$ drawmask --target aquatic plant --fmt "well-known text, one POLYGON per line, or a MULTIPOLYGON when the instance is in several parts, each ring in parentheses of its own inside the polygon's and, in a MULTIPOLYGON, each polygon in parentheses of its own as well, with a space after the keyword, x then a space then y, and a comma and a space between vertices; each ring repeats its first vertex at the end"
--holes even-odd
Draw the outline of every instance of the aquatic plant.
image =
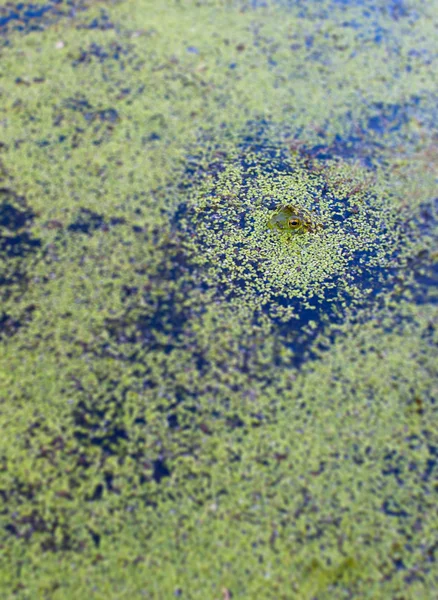
POLYGON ((433 2, 415 6, 397 2, 253 2, 187 1, 183 3, 74 1, 67 4, 35 2, 0 9, 0 182, 1 235, 0 456, 1 590, 17 598, 218 598, 225 595, 246 598, 432 598, 436 596, 436 403, 437 360, 436 245, 437 217, 434 125, 436 121, 433 2), (291 205, 312 228, 300 235, 269 229, 268 222, 291 205))

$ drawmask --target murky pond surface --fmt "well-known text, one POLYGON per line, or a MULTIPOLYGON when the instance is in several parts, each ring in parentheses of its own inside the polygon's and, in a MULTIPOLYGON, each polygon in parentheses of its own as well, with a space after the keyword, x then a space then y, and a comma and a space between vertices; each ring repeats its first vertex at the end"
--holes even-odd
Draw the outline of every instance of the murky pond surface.
POLYGON ((0 468, 2 593, 13 598, 270 598, 274 599, 393 598, 435 598, 437 594, 437 313, 438 254, 436 2, 220 0, 184 2, 56 0, 4 4, 0 9, 0 468))

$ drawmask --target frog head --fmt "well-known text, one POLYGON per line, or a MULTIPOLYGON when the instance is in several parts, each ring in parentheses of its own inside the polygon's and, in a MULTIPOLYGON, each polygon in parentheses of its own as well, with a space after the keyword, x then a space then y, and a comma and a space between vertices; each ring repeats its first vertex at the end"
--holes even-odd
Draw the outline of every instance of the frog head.
POLYGON ((269 228, 283 233, 302 234, 313 231, 313 226, 310 213, 303 209, 292 205, 286 205, 277 209, 269 220, 268 225, 269 228))

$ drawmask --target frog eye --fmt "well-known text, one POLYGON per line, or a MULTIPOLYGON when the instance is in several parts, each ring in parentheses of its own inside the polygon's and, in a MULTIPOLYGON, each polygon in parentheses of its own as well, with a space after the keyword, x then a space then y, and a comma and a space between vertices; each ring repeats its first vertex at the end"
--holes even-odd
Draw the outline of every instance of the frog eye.
POLYGON ((298 227, 301 223, 299 219, 297 218, 293 218, 288 221, 288 223, 289 227, 294 228, 298 227))

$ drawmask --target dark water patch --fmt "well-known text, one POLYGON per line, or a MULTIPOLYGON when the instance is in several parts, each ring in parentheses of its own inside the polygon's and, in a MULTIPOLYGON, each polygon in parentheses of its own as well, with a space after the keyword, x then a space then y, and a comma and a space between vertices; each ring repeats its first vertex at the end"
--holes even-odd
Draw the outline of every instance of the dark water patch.
POLYGON ((81 233, 89 235, 98 230, 106 231, 115 226, 123 224, 126 222, 124 218, 118 218, 114 217, 106 220, 102 215, 88 209, 81 208, 78 213, 77 217, 67 227, 67 231, 74 233, 81 233))
POLYGON ((70 97, 63 101, 63 107, 70 110, 84 114, 88 112, 92 111, 92 107, 88 100, 87 100, 85 96, 77 94, 76 97, 70 97))
POLYGON ((35 77, 31 79, 24 79, 20 77, 19 77, 15 79, 15 83, 16 85, 29 86, 33 84, 31 83, 38 84, 43 83, 45 82, 45 78, 41 77, 35 77))
MULTIPOLYGON (((114 123, 119 120, 119 116, 117 110, 113 108, 108 108, 94 109, 85 98, 70 99, 65 102, 64 105, 67 109, 80 113, 88 124, 96 121, 114 123)), ((58 122, 55 124, 59 125, 62 120, 62 116, 57 116, 58 122)))
MULTIPOLYGON (((92 42, 82 47, 79 51, 69 55, 72 60, 71 64, 75 68, 81 71, 87 71, 92 66, 97 75, 106 87, 110 79, 114 80, 116 72, 123 73, 126 71, 138 71, 142 69, 144 64, 144 58, 134 45, 126 42, 114 41, 103 44, 99 44, 92 42)), ((115 98, 117 101, 125 99, 132 94, 132 97, 140 96, 144 93, 145 86, 141 83, 135 88, 126 85, 126 78, 124 77, 115 83, 118 92, 115 98)), ((126 104, 131 104, 133 99, 128 99, 126 104)), ((160 123, 161 127, 167 124, 160 123)))
POLYGON ((274 6, 287 11, 292 11, 302 18, 307 20, 311 20, 315 18, 323 19, 327 19, 335 12, 352 7, 363 8, 362 15, 365 21, 367 19, 375 22, 380 20, 384 17, 388 17, 396 21, 403 19, 416 17, 417 13, 412 3, 408 3, 404 0, 332 0, 323 4, 318 0, 249 0, 241 5, 240 1, 238 4, 241 10, 256 10, 274 6))
POLYGON ((438 304, 438 258, 436 254, 433 256, 429 254, 416 261, 412 267, 414 276, 414 285, 410 284, 405 288, 410 290, 412 300, 419 305, 430 304, 438 304))
MULTIPOLYGON (((130 360, 135 360, 135 354, 143 348, 152 351, 162 351, 167 354, 171 352, 184 330, 188 317, 187 312, 178 301, 178 292, 163 294, 163 298, 158 297, 153 300, 144 294, 145 302, 150 305, 150 310, 143 312, 135 308, 126 310, 123 316, 114 319, 106 318, 105 327, 113 343, 120 344, 120 353, 117 358, 123 358, 126 346, 133 345, 132 350, 128 350, 130 360)), ((101 349, 104 355, 110 349, 112 345, 104 345, 101 349)), ((127 290, 121 290, 123 296, 127 290)))
POLYGON ((92 528, 88 526, 87 528, 90 535, 91 539, 93 543, 96 548, 99 548, 101 539, 101 535, 93 529, 92 528))
POLYGON ((121 45, 117 42, 111 42, 109 45, 105 46, 100 45, 93 42, 89 45, 87 49, 82 49, 79 54, 79 55, 71 64, 76 67, 80 65, 89 64, 96 62, 102 64, 108 61, 117 61, 128 54, 129 54, 129 49, 121 45))
POLYGON ((0 33, 4 33, 11 30, 14 30, 27 33, 44 29, 44 25, 52 20, 57 16, 62 15, 56 9, 58 2, 49 2, 45 5, 37 5, 22 3, 16 3, 8 2, 4 7, 0 7, 0 33))
MULTIPOLYGON (((299 368, 306 362, 320 358, 320 348, 315 347, 314 342, 327 328, 329 343, 334 344, 336 337, 336 327, 344 323, 347 315, 351 323, 355 323, 355 315, 372 306, 377 310, 382 307, 382 296, 391 292, 399 283, 398 268, 385 268, 376 267, 367 269, 360 269, 351 279, 346 286, 343 277, 338 276, 325 280, 323 293, 308 299, 312 309, 306 307, 306 302, 302 299, 297 299, 297 318, 285 322, 275 318, 271 318, 283 340, 283 343, 293 351, 292 366, 299 368), (351 285, 354 285, 355 293, 351 293, 351 285)), ((274 301, 281 306, 291 306, 290 299, 277 297, 274 301)), ((353 265, 357 264, 357 257, 352 256, 350 274, 354 272, 353 265)))
MULTIPOLYGON (((251 176, 251 168, 259 168, 263 164, 263 173, 283 173, 286 177, 290 172, 290 163, 288 155, 291 151, 299 152, 303 160, 307 159, 309 170, 328 160, 342 159, 348 161, 359 161, 365 169, 374 170, 382 161, 382 153, 386 147, 385 135, 399 133, 408 122, 421 111, 422 99, 418 96, 412 96, 408 101, 402 104, 375 102, 367 106, 363 115, 353 115, 350 110, 343 116, 345 135, 336 134, 329 142, 326 133, 322 130, 318 133, 321 143, 310 146, 303 138, 305 131, 292 131, 286 124, 283 128, 284 143, 273 145, 271 141, 271 130, 272 124, 265 120, 247 122, 248 134, 242 136, 240 140, 236 140, 236 150, 239 155, 238 161, 245 169, 244 176, 251 176)), ((202 164, 202 154, 188 156, 186 189, 194 185, 199 177, 206 174, 215 174, 223 171, 227 163, 227 156, 218 149, 217 158, 209 161, 208 165, 202 164)), ((213 140, 205 133, 200 143, 209 145, 213 140)), ((431 102, 427 97, 424 103, 431 102)), ((234 156, 231 160, 237 160, 234 156)))
POLYGON ((170 429, 179 429, 180 425, 179 422, 178 415, 173 413, 171 413, 167 415, 167 419, 168 425, 170 429))
POLYGON ((413 97, 411 103, 407 106, 403 106, 396 104, 392 104, 376 103, 371 106, 371 112, 375 112, 375 114, 369 117, 365 131, 368 130, 381 135, 392 132, 399 131, 403 125, 409 121, 408 109, 419 105, 419 97, 413 97))
MULTIPOLYGON (((200 289, 193 274, 193 266, 188 256, 176 238, 170 241, 160 241, 161 234, 157 233, 157 255, 163 257, 155 265, 153 271, 142 266, 139 273, 145 277, 143 287, 122 285, 119 291, 123 308, 116 317, 106 317, 104 325, 109 341, 92 348, 90 351, 98 355, 134 362, 144 351, 162 353, 167 356, 181 343, 188 321, 204 309, 197 299, 191 302, 192 293, 198 294, 200 289)), ((151 235, 141 230, 136 235, 145 238, 145 244, 151 243, 151 235)), ((100 221, 95 220, 94 224, 100 227, 100 221)), ((156 386, 157 382, 150 385, 156 386)))
MULTIPOLYGON (((37 31, 42 31, 55 24, 62 18, 75 16, 72 5, 63 3, 62 0, 48 0, 45 5, 20 2, 16 3, 12 2, 8 2, 2 7, 0 7, 0 35, 5 37, 12 32, 18 32, 21 34, 28 34, 37 31)), ((81 10, 85 9, 84 5, 81 10)))
POLYGON ((35 215, 32 210, 28 208, 24 198, 18 195, 12 190, 8 188, 0 188, 0 251, 6 258, 19 257, 24 257, 28 254, 36 251, 41 245, 41 241, 33 237, 28 229, 34 220, 35 215))
POLYGON ((346 125, 345 130, 350 132, 342 136, 338 134, 329 143, 324 142, 325 134, 320 133, 321 143, 310 147, 304 145, 303 150, 313 158, 323 161, 339 158, 346 160, 359 160, 365 168, 372 169, 382 163, 382 154, 385 150, 387 145, 385 135, 400 133, 402 129, 410 120, 420 107, 421 102, 419 96, 413 96, 406 104, 374 103, 367 108, 367 116, 362 118, 354 117, 349 111, 345 116, 346 125), (354 122, 354 126, 347 125, 354 122))
POLYGON ((56 516, 47 514, 47 510, 42 510, 35 508, 26 515, 21 515, 18 510, 12 516, 11 520, 5 527, 6 532, 14 537, 27 543, 36 535, 41 541, 41 551, 46 552, 75 551, 82 551, 84 548, 84 544, 78 540, 67 524, 63 522, 56 516))
MULTIPOLYGON (((412 26, 419 17, 418 11, 412 5, 408 6, 400 2, 375 2, 365 3, 349 1, 344 3, 335 0, 326 2, 306 2, 282 0, 265 0, 245 3, 240 10, 247 11, 261 10, 263 6, 277 9, 280 19, 290 13, 296 18, 304 19, 307 25, 313 22, 321 23, 333 21, 333 15, 337 14, 337 27, 331 31, 324 30, 324 25, 301 31, 297 28, 289 36, 292 42, 289 47, 291 52, 297 53, 305 58, 306 63, 315 62, 324 69, 331 69, 339 56, 343 55, 345 61, 349 61, 358 55, 366 52, 372 47, 387 49, 393 55, 402 55, 400 35, 395 34, 394 22, 403 20, 412 26), (353 33, 343 34, 341 27, 352 29, 353 33), (362 15, 354 9, 363 6, 362 15)), ((253 43, 261 53, 266 55, 266 68, 270 70, 279 70, 279 62, 276 58, 277 40, 264 34, 263 28, 254 27, 254 38, 253 43)), ((302 75, 299 66, 290 77, 300 79, 302 75)), ((405 65, 408 72, 413 69, 412 65, 405 65)), ((283 78, 284 73, 279 71, 283 78)), ((239 66, 234 63, 233 67, 239 66)))
POLYGON ((388 499, 383 502, 382 507, 382 512, 387 516, 391 517, 404 518, 408 518, 409 514, 399 503, 392 499, 388 499))
POLYGON ((433 198, 428 202, 423 204, 413 217, 410 224, 410 229, 417 233, 424 242, 424 248, 419 250, 412 256, 407 259, 408 267, 414 278, 414 282, 404 286, 409 291, 412 299, 419 305, 426 304, 438 304, 438 253, 436 249, 438 248, 438 198, 433 198))
POLYGON ((32 315, 36 308, 35 304, 29 304, 23 308, 19 318, 15 317, 8 313, 3 311, 0 312, 0 340, 2 337, 9 338, 16 334, 21 328, 29 324, 32 320, 32 315))
POLYGON ((77 29, 81 29, 96 30, 105 31, 115 29, 115 25, 112 21, 109 15, 105 9, 101 9, 99 16, 94 18, 87 23, 78 25, 77 29))
POLYGON ((382 470, 382 475, 389 477, 393 477, 399 486, 403 486, 405 482, 404 476, 407 465, 407 461, 405 456, 394 450, 389 450, 383 458, 384 462, 384 467, 382 470))
POLYGON ((21 280, 21 268, 23 261, 28 255, 36 253, 41 246, 41 241, 33 236, 30 229, 35 217, 34 212, 28 207, 24 197, 20 196, 9 188, 0 188, 0 252, 4 259, 6 269, 3 277, 0 277, 0 285, 6 285, 21 280))
POLYGON ((170 471, 166 465, 166 462, 162 459, 158 459, 153 462, 153 478, 156 483, 161 483, 162 479, 171 475, 170 471))
POLYGON ((103 109, 94 111, 86 112, 83 115, 87 122, 99 121, 103 122, 114 123, 119 120, 119 116, 117 111, 113 108, 103 109))
POLYGON ((118 382, 105 380, 101 382, 102 391, 101 395, 95 390, 88 390, 86 385, 82 385, 81 379, 75 378, 75 382, 78 392, 78 399, 72 411, 73 426, 74 430, 73 436, 83 446, 99 446, 106 455, 118 454, 122 450, 121 442, 129 440, 128 431, 123 419, 125 399, 127 390, 119 390, 118 382))
MULTIPOLYGON (((35 4, 23 2, 7 2, 5 5, 0 7, 0 35, 6 38, 11 32, 18 32, 21 34, 28 34, 37 31, 43 31, 47 28, 55 25, 62 19, 68 18, 73 19, 90 8, 90 3, 83 0, 49 0, 44 4, 35 4)), ((87 24, 81 24, 77 25, 78 28, 106 30, 115 28, 106 9, 102 8, 99 17, 93 19, 87 24)))
POLYGON ((426 467, 422 475, 422 480, 425 482, 434 481, 437 479, 438 471, 438 447, 429 446, 429 452, 431 457, 427 460, 426 467))
POLYGON ((36 259, 42 246, 41 241, 32 234, 31 228, 36 215, 28 205, 24 197, 19 195, 10 188, 2 187, 0 191, 0 256, 2 260, 0 271, 0 336, 11 337, 23 326, 32 320, 32 315, 36 308, 35 304, 23 303, 19 310, 8 305, 9 301, 20 306, 31 276, 31 262, 36 259))
MULTIPOLYGON (((187 164, 183 178, 179 185, 179 189, 183 192, 193 188, 204 180, 207 175, 215 179, 230 166, 243 167, 239 174, 242 178, 243 186, 247 182, 252 182, 259 174, 292 177, 296 174, 291 168, 290 155, 290 149, 285 145, 272 145, 267 136, 268 123, 261 123, 255 132, 236 141, 236 150, 231 156, 225 152, 218 150, 212 153, 212 158, 206 163, 203 154, 190 154, 187 158, 187 164)), ((301 156, 310 172, 314 167, 312 151, 304 147, 301 156)), ((314 183, 323 185, 316 168, 315 172, 314 183)), ((213 185, 209 193, 212 197, 217 195, 213 185)), ((251 129, 255 126, 250 121, 247 126, 251 129)), ((186 207, 178 210, 186 211, 186 207)), ((182 202, 181 207, 187 206, 182 202)), ((211 141, 207 139, 202 142, 211 141)))
POLYGON ((54 108, 52 123, 54 128, 58 128, 59 133, 50 140, 41 140, 37 143, 41 146, 56 144, 65 144, 69 145, 74 149, 86 142, 96 145, 100 145, 110 140, 115 128, 121 120, 121 116, 116 108, 109 106, 93 106, 84 95, 78 94, 77 96, 68 98, 54 108))
MULTIPOLYGON (((81 375, 72 377, 71 381, 76 390, 74 403, 71 412, 71 434, 74 442, 69 448, 70 459, 76 466, 76 473, 84 480, 90 479, 90 484, 85 493, 85 502, 101 502, 109 495, 121 495, 124 483, 120 481, 114 467, 106 462, 111 457, 117 457, 118 465, 123 465, 128 460, 133 466, 133 476, 136 481, 135 486, 144 486, 143 501, 150 505, 156 505, 148 490, 148 484, 153 483, 159 484, 165 479, 171 476, 172 470, 168 463, 169 457, 162 445, 156 440, 151 444, 148 419, 145 415, 149 409, 140 403, 136 407, 135 416, 130 413, 128 396, 135 390, 140 393, 141 378, 127 387, 108 373, 97 374, 92 384, 86 382, 81 375), (97 476, 89 471, 96 460, 96 452, 99 457, 100 468, 97 476)), ((58 450, 63 450, 63 446, 49 451, 55 456, 58 450)), ((166 415, 165 401, 163 397, 162 415, 166 415)), ((148 402, 154 402, 150 397, 148 402)))

